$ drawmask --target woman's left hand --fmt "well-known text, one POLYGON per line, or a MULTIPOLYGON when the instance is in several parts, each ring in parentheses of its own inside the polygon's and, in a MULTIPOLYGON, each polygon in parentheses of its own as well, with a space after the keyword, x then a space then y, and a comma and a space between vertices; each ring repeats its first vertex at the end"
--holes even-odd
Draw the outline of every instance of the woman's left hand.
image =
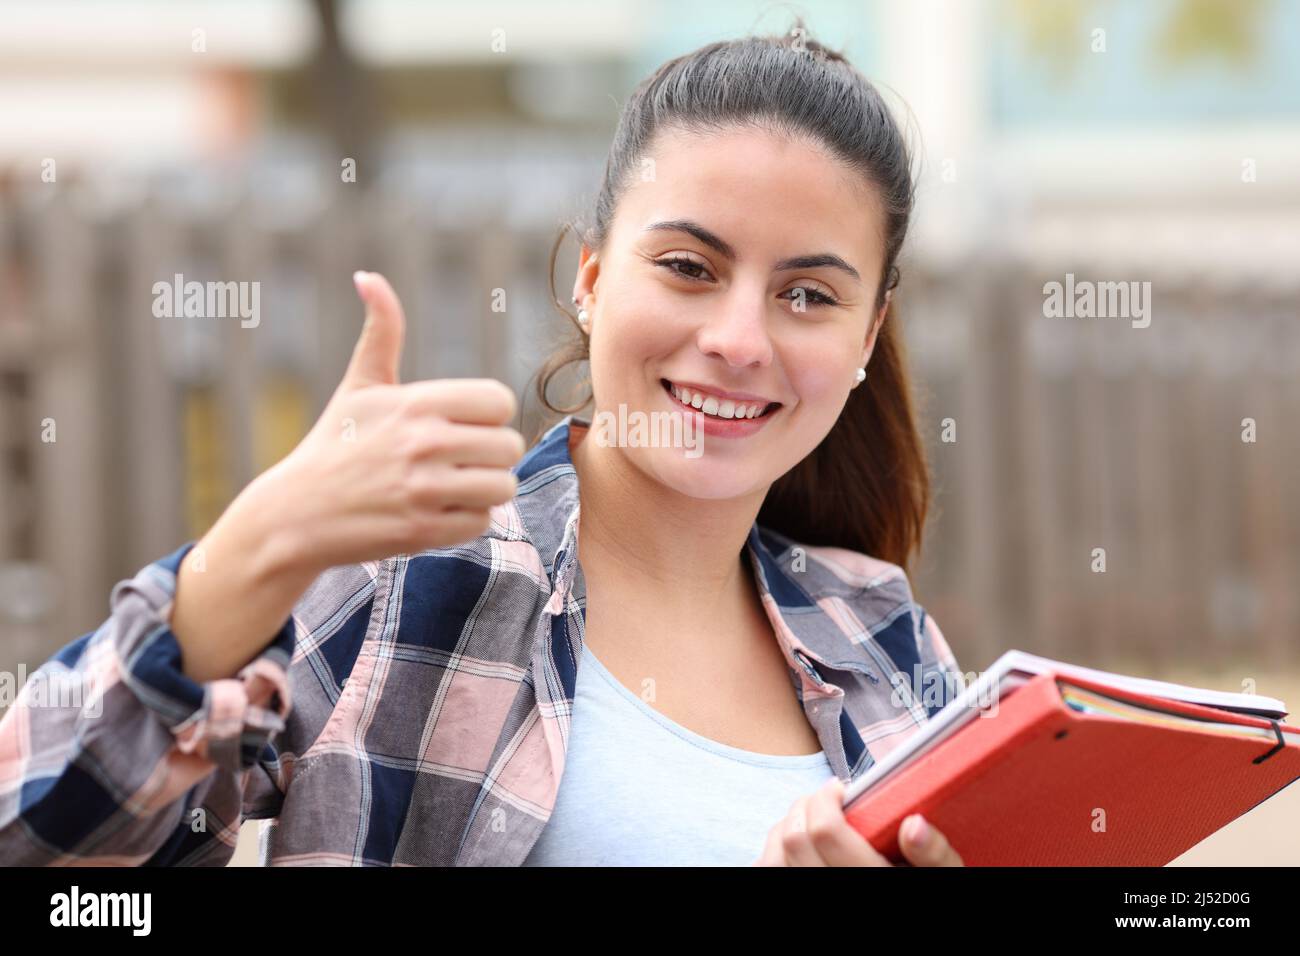
MULTIPOLYGON (((762 856, 751 865, 762 866, 889 866, 893 865, 846 821, 843 811, 843 782, 836 776, 813 794, 797 799, 786 817, 770 829, 762 856)), ((915 814, 904 819, 899 831, 899 845, 907 862, 914 866, 964 866, 962 859, 941 832, 915 814), (926 824, 914 830, 918 822, 926 824)))

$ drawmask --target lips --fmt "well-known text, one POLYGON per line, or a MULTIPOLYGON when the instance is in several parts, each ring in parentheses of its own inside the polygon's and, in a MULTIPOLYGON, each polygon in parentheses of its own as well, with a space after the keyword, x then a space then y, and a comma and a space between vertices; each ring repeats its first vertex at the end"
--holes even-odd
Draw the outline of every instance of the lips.
POLYGON ((758 419, 769 415, 780 407, 781 403, 769 401, 759 396, 713 389, 691 383, 678 383, 661 378, 661 385, 674 401, 685 407, 700 411, 706 417, 720 421, 740 421, 758 419))

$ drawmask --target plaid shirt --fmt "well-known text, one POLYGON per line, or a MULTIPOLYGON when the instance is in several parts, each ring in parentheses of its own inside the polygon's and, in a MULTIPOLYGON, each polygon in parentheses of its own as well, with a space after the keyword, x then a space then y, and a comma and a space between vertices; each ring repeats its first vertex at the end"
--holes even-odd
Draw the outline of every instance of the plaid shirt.
MULTIPOLYGON (((38 669, 0 723, 0 864, 223 865, 232 855, 242 820, 261 819, 261 861, 275 865, 519 865, 550 817, 565 760, 585 614, 585 586, 576 556, 580 496, 570 448, 590 422, 571 416, 554 425, 514 468, 519 480, 517 497, 493 510, 491 528, 467 544, 329 569, 314 581, 270 645, 235 677, 198 684, 182 674, 179 646, 168 625, 179 565, 193 541, 113 587, 110 617, 96 630, 68 644, 38 669), (50 688, 60 681, 90 690, 55 707, 50 688)), ((938 625, 916 604, 900 567, 849 550, 801 545, 755 523, 745 546, 795 693, 837 776, 850 782, 914 732, 964 685, 938 625)))

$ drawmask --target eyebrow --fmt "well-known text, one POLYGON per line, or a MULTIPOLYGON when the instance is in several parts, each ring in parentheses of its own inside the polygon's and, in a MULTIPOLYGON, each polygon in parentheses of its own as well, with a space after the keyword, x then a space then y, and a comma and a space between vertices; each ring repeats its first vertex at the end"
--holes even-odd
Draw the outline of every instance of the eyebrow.
MULTIPOLYGON (((662 231, 678 231, 688 233, 732 262, 737 258, 734 248, 723 239, 693 220, 678 219, 655 222, 646 227, 645 232, 662 231)), ((858 271, 838 255, 824 252, 797 256, 781 260, 775 265, 777 271, 831 267, 845 272, 861 282, 861 277, 858 271)))

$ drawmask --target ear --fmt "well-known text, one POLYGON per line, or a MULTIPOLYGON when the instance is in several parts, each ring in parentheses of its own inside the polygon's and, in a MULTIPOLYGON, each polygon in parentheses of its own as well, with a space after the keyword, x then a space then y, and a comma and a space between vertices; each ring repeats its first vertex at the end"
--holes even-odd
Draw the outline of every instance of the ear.
POLYGON ((587 297, 595 294, 599 275, 600 266, 598 253, 593 252, 585 243, 581 246, 579 262, 573 293, 575 299, 580 306, 587 307, 587 297))
POLYGON ((886 319, 892 296, 892 290, 885 293, 885 302, 873 317, 872 323, 865 340, 860 367, 866 367, 873 351, 880 330, 886 319))

